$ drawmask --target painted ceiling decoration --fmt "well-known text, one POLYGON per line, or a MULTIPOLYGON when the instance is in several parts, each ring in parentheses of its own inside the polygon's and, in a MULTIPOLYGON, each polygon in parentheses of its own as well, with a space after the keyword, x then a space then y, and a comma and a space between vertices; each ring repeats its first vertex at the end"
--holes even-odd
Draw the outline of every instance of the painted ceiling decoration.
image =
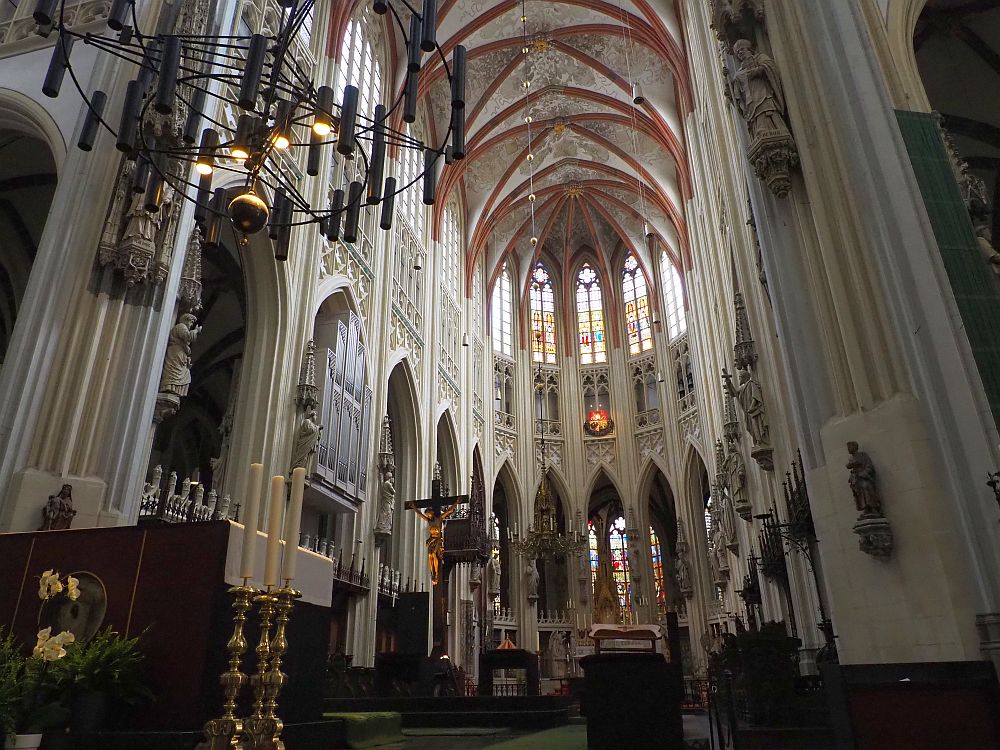
MULTIPOLYGON (((442 209, 453 195, 460 195, 466 214, 469 277, 479 258, 485 258, 487 278, 493 278, 504 261, 512 261, 522 290, 532 267, 542 253, 568 275, 588 256, 606 279, 615 278, 626 253, 632 249, 647 270, 658 267, 660 250, 665 250, 683 273, 686 238, 683 204, 688 192, 687 163, 680 124, 691 99, 679 32, 682 3, 665 0, 442 0, 438 12, 438 39, 446 56, 458 43, 467 47, 467 157, 447 167, 441 177, 431 234, 437 237, 442 209), (632 85, 639 85, 644 99, 635 105, 632 85), (524 76, 531 78, 525 95, 524 76)), ((440 59, 426 61, 419 82, 427 139, 448 129, 451 96, 440 59)), ((406 62, 396 36, 397 48, 390 51, 390 65, 397 70, 406 62)))

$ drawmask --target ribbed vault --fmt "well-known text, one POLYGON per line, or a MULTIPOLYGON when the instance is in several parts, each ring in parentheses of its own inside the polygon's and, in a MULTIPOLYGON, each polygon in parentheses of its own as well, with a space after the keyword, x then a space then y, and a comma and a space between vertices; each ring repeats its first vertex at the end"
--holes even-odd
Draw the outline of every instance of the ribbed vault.
MULTIPOLYGON (((492 278, 503 261, 512 258, 524 281, 532 262, 543 253, 569 273, 585 250, 609 279, 626 248, 638 253, 645 268, 655 268, 660 248, 666 249, 680 268, 686 236, 682 207, 687 190, 687 168, 680 127, 689 94, 674 4, 668 1, 524 0, 442 0, 438 13, 438 39, 448 57, 458 43, 468 48, 466 112, 467 157, 443 170, 431 234, 437 236, 442 207, 458 194, 466 215, 469 277, 479 258, 486 258, 486 278, 492 278), (646 101, 634 105, 632 83, 640 85, 646 101), (530 144, 525 112, 532 118, 530 144), (526 58, 529 84, 525 98, 526 58), (529 198, 533 194, 534 223, 529 198)), ((425 60, 419 84, 426 139, 436 143, 448 129, 451 95, 440 58, 425 60)), ((399 73, 406 59, 397 27, 392 33, 391 66, 399 73)))

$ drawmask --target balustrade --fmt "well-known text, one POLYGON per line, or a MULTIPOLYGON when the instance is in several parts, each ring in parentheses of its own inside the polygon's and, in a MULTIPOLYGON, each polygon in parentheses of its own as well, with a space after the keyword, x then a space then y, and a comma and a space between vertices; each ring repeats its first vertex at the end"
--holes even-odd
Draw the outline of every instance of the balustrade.
POLYGON ((181 523, 231 519, 238 520, 239 505, 232 506, 230 495, 225 495, 220 499, 214 488, 206 494, 204 485, 190 478, 180 479, 176 472, 171 472, 164 482, 162 466, 158 465, 154 469, 150 480, 143 488, 139 506, 139 522, 181 523))

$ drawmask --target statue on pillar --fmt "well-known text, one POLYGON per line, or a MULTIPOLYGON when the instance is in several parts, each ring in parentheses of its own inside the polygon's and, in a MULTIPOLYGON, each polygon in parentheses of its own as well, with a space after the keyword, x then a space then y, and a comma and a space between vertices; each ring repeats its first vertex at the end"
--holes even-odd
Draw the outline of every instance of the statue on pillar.
POLYGON ((528 562, 525 569, 525 581, 528 601, 533 604, 538 600, 538 591, 540 579, 535 560, 531 558, 528 562))
POLYGON ((380 479, 377 514, 373 532, 377 540, 386 540, 392 535, 393 526, 395 495, 395 470, 391 426, 390 418, 386 415, 383 419, 378 460, 379 475, 380 479))
POLYGON ((882 510, 882 499, 877 486, 877 477, 874 465, 869 455, 865 452, 860 450, 857 442, 851 440, 847 445, 849 457, 846 467, 850 472, 849 483, 854 499, 855 505, 860 514, 853 530, 860 537, 859 548, 864 552, 882 560, 890 558, 893 547, 893 537, 889 521, 885 517, 882 510))
POLYGON ((379 504, 374 533, 376 537, 390 537, 393 529, 393 520, 395 497, 395 467, 391 461, 385 461, 380 467, 379 504))
POLYGON ((752 507, 747 488, 747 479, 745 465, 737 442, 729 442, 724 468, 733 511, 745 521, 750 521, 752 517, 752 507))
POLYGON ((499 596, 500 592, 501 570, 501 564, 498 552, 492 552, 487 563, 486 570, 487 590, 490 596, 499 596))
POLYGON ((177 412, 182 398, 187 395, 191 382, 192 347, 202 329, 197 323, 197 319, 192 313, 182 313, 170 332, 157 395, 157 416, 160 420, 177 412))
POLYGON ((73 519, 77 512, 73 507, 72 488, 71 484, 64 484, 58 494, 49 496, 47 503, 42 512, 43 520, 40 531, 69 529, 73 519))
POLYGON ((296 433, 292 451, 291 468, 302 467, 307 469, 307 475, 312 468, 312 460, 317 448, 317 443, 324 427, 317 422, 317 413, 315 408, 311 408, 304 415, 296 433))
POLYGON ((746 39, 739 39, 733 45, 733 55, 740 66, 730 80, 733 99, 747 125, 750 140, 748 154, 757 174, 779 198, 786 196, 791 188, 790 169, 798 163, 797 148, 788 125, 785 100, 779 73, 774 60, 762 51, 755 51, 751 42, 746 39))
POLYGON ((761 386, 748 369, 741 368, 737 370, 738 385, 734 386, 731 376, 724 367, 722 371, 723 382, 726 393, 734 399, 744 416, 744 425, 753 442, 751 455, 765 471, 773 471, 772 449, 769 442, 769 432, 761 386))

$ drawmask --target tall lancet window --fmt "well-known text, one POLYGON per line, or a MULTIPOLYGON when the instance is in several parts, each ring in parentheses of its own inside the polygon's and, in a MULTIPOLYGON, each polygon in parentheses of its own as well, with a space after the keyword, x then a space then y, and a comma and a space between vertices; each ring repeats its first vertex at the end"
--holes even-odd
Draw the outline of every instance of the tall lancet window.
POLYGON ((592 521, 588 523, 589 539, 589 555, 592 578, 592 587, 596 586, 597 571, 599 566, 599 561, 598 538, 592 521))
POLYGON ((686 316, 684 308, 682 284, 680 275, 665 250, 661 255, 660 261, 661 279, 663 290, 664 310, 666 318, 669 339, 675 338, 686 331, 686 316))
POLYGON ((601 290, 597 274, 589 263, 583 266, 578 274, 576 292, 578 319, 579 343, 581 364, 602 363, 606 361, 606 348, 601 290))
POLYGON ((461 252, 461 233, 458 204, 453 200, 445 206, 442 216, 441 235, 441 240, 443 255, 442 259, 441 280, 442 284, 452 297, 457 300, 461 270, 460 256, 461 252))
POLYGON ((530 291, 530 307, 533 362, 556 363, 555 319, 553 286, 549 275, 540 261, 534 269, 530 291))
MULTIPOLYGON (((359 118, 363 121, 372 119, 376 107, 382 100, 382 71, 380 61, 372 41, 378 33, 376 24, 372 22, 370 8, 358 12, 349 22, 344 34, 335 85, 336 101, 342 101, 345 88, 349 84, 359 88, 358 106, 359 118)), ((346 191, 350 182, 364 179, 364 159, 345 160, 339 159, 331 163, 330 184, 331 190, 342 189, 346 191)), ((359 246, 365 256, 370 258, 373 246, 372 238, 375 225, 375 211, 366 206, 362 213, 359 246)))
POLYGON ((513 314, 512 281, 507 263, 505 263, 497 280, 493 295, 491 314, 491 332, 494 352, 509 357, 513 357, 513 314))
POLYGON ((654 528, 650 525, 649 529, 650 537, 650 546, 657 607, 659 612, 665 612, 666 608, 666 601, 665 584, 661 544, 657 534, 654 528))
MULTIPOLYGON (((425 207, 422 201, 422 180, 418 179, 421 173, 423 156, 420 149, 412 148, 400 149, 400 178, 398 184, 403 191, 398 202, 400 213, 408 224, 414 236, 422 244, 424 240, 425 207)), ((414 126, 406 125, 406 135, 409 140, 422 140, 422 135, 414 126)))
POLYGON ((636 355, 653 348, 650 307, 646 278, 634 254, 630 252, 624 261, 623 276, 623 297, 629 349, 630 355, 636 355))
POLYGON ((381 102, 382 74, 371 39, 372 27, 368 11, 360 13, 348 23, 343 40, 336 84, 336 101, 342 101, 344 90, 347 85, 355 85, 359 90, 358 111, 361 116, 369 119, 373 116, 375 106, 381 102))
POLYGON ((615 582, 620 605, 624 609, 629 607, 631 582, 628 562, 626 523, 624 518, 620 516, 611 523, 609 537, 613 577, 615 582))

